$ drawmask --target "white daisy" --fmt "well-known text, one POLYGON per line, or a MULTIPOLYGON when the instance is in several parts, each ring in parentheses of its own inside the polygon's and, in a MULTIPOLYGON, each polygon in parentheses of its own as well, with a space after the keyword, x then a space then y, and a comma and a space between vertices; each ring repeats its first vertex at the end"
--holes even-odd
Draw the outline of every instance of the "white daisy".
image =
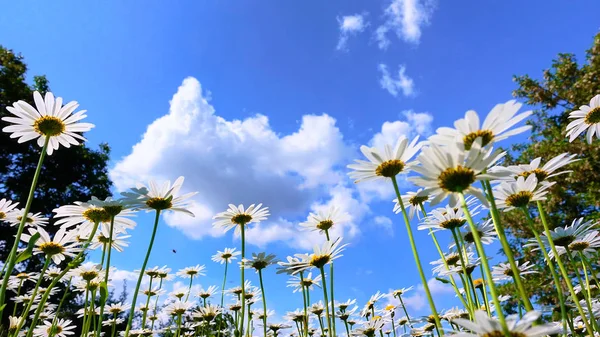
POLYGON ((206 269, 204 265, 199 265, 199 264, 195 266, 190 266, 179 270, 176 274, 176 275, 181 277, 184 278, 191 278, 197 276, 205 276, 205 269, 206 269))
POLYGON ((491 169, 490 171, 503 171, 507 173, 507 175, 503 177, 499 177, 500 179, 513 180, 520 176, 527 178, 529 175, 534 174, 538 180, 539 183, 546 181, 550 178, 563 174, 571 172, 570 170, 555 172, 568 164, 578 161, 580 159, 575 159, 576 154, 563 153, 546 162, 542 167, 540 167, 541 161, 541 157, 536 158, 529 163, 531 164, 526 164, 512 165, 507 167, 497 166, 491 169))
POLYGON ((313 268, 311 267, 321 268, 330 263, 334 260, 342 256, 341 252, 342 253, 347 244, 341 244, 343 238, 339 238, 334 241, 328 241, 324 242, 321 246, 317 245, 314 246, 314 252, 311 254, 296 254, 296 256, 302 261, 298 267, 297 272, 308 269, 313 268))
POLYGON ((496 204, 499 209, 503 209, 507 212, 517 208, 527 207, 530 202, 546 200, 545 196, 548 192, 548 188, 555 183, 546 183, 538 184, 538 180, 535 174, 531 174, 526 179, 522 176, 520 176, 514 181, 505 181, 496 186, 493 194, 496 199, 496 204))
MULTIPOLYGON (((498 265, 492 267, 492 276, 494 281, 499 282, 499 281, 512 280, 513 278, 513 273, 510 264, 506 263, 501 263, 498 265)), ((519 261, 515 261, 520 275, 523 279, 523 275, 537 273, 537 271, 533 269, 536 267, 528 261, 522 264, 519 263, 519 261)))
MULTIPOLYGON (((497 235, 493 222, 491 218, 485 221, 477 223, 475 226, 479 236, 480 242, 487 245, 491 244, 496 239, 497 235)), ((469 230, 461 231, 460 234, 467 245, 468 248, 475 244, 473 233, 469 230)), ((456 243, 452 243, 450 247, 454 247, 456 243)))
POLYGON ((394 149, 387 143, 382 151, 376 148, 370 148, 366 146, 361 146, 360 150, 369 161, 359 160, 355 160, 356 164, 346 166, 354 171, 347 173, 356 183, 376 179, 381 179, 392 178, 401 173, 408 173, 415 162, 409 162, 409 160, 414 157, 423 144, 418 142, 419 136, 415 137, 410 144, 405 136, 400 136, 396 143, 394 149))
MULTIPOLYGON (((45 217, 39 212, 34 214, 29 212, 25 219, 25 226, 42 227, 48 225, 49 218, 45 217)), ((10 226, 18 226, 21 222, 23 218, 23 210, 19 209, 15 209, 10 212, 6 214, 5 221, 9 223, 10 226)))
MULTIPOLYGON (((461 208, 455 208, 447 206, 443 208, 438 208, 431 211, 429 215, 422 224, 418 226, 418 230, 430 229, 434 231, 445 230, 449 230, 453 231, 458 229, 462 227, 467 221, 464 215, 464 210, 461 208)), ((473 213, 470 214, 474 215, 473 213)))
POLYGON ((275 255, 272 254, 266 255, 265 251, 257 254, 252 252, 252 259, 245 259, 240 262, 243 268, 250 269, 255 269, 257 273, 261 270, 265 268, 270 265, 275 264, 278 262, 275 255))
MULTIPOLYGON (((552 335, 560 332, 561 327, 553 324, 543 324, 532 326, 535 321, 541 316, 541 313, 534 311, 529 311, 520 320, 517 315, 511 315, 506 318, 506 323, 511 336, 534 337, 540 337, 548 335, 552 335)), ((503 334, 501 325, 499 321, 493 318, 488 317, 487 313, 483 311, 475 311, 475 322, 464 319, 454 319, 452 322, 461 326, 472 332, 460 332, 453 335, 457 337, 494 336, 502 336, 503 334)))
MULTIPOLYGON (((573 220, 572 224, 564 227, 559 226, 550 231, 551 238, 559 254, 565 251, 564 247, 568 247, 572 243, 578 238, 583 238, 586 234, 596 232, 592 228, 597 224, 591 220, 584 222, 582 217, 577 219, 573 220)), ((523 247, 533 247, 534 251, 540 249, 536 239, 531 239, 523 247)), ((545 232, 540 237, 540 238, 545 247, 550 247, 550 244, 545 232)), ((550 257, 555 257, 552 251, 549 252, 550 257)))
POLYGON ((212 296, 217 293, 218 289, 216 286, 212 285, 213 286, 209 286, 207 289, 201 288, 200 289, 197 294, 197 297, 204 299, 206 299, 212 296))
POLYGON ((91 249, 96 249, 101 247, 104 249, 108 248, 109 241, 111 241, 111 247, 117 251, 122 252, 124 247, 128 247, 128 243, 127 239, 131 237, 131 235, 125 235, 118 233, 113 232, 112 237, 112 242, 110 239, 110 231, 109 226, 102 226, 96 235, 89 247, 91 249))
POLYGON ((212 261, 217 262, 221 264, 223 264, 226 262, 237 259, 237 256, 241 255, 241 252, 237 251, 236 252, 236 248, 225 248, 224 251, 219 251, 214 255, 211 257, 212 261))
POLYGON ((155 210, 159 211, 168 210, 185 213, 191 216, 195 215, 187 209, 189 205, 186 200, 198 193, 192 192, 182 195, 178 195, 185 178, 181 176, 174 181, 172 185, 170 181, 166 181, 160 186, 154 181, 150 181, 147 187, 142 184, 137 184, 136 188, 131 188, 129 192, 120 193, 125 197, 123 203, 130 205, 134 208, 149 210, 155 210))
POLYGON ((3 132, 11 133, 10 138, 19 138, 17 142, 22 143, 37 138, 37 144, 42 148, 48 136, 49 140, 47 151, 49 156, 61 145, 68 148, 72 145, 78 145, 86 139, 79 134, 88 131, 95 126, 89 123, 78 122, 86 117, 85 110, 80 111, 73 114, 79 105, 76 101, 72 101, 63 106, 61 97, 54 98, 52 92, 47 92, 44 99, 39 92, 35 91, 33 94, 36 108, 32 107, 29 103, 21 100, 6 108, 8 111, 16 117, 3 117, 2 120, 14 124, 3 128, 3 132))
POLYGON ((240 227, 248 225, 251 223, 257 223, 267 219, 269 212, 268 207, 262 208, 262 204, 255 205, 255 204, 250 205, 247 209, 242 205, 236 206, 232 204, 229 204, 229 208, 225 211, 220 213, 213 217, 214 220, 213 227, 218 228, 222 228, 226 232, 234 227, 236 235, 241 232, 240 227))
POLYGON ((76 247, 80 244, 74 241, 72 233, 67 232, 65 228, 61 228, 57 231, 52 239, 51 239, 49 234, 41 227, 36 229, 28 228, 29 234, 22 234, 21 240, 27 243, 34 234, 39 233, 41 237, 35 242, 34 254, 44 253, 54 261, 54 263, 59 264, 67 257, 75 257, 76 253, 80 251, 80 249, 76 247))
POLYGON ((505 103, 496 105, 489 113, 481 126, 478 114, 472 110, 467 111, 464 118, 458 120, 454 122, 455 129, 447 127, 438 128, 435 135, 431 136, 429 140, 432 142, 442 146, 459 141, 464 144, 465 149, 470 149, 476 138, 481 139, 482 146, 495 143, 509 137, 529 130, 532 126, 524 126, 507 131, 512 127, 532 114, 532 111, 528 111, 515 115, 522 105, 514 100, 510 100, 505 103))
POLYGON ((418 158, 422 166, 416 166, 412 169, 422 175, 420 176, 410 177, 409 180, 424 188, 423 193, 433 194, 437 196, 431 200, 430 204, 435 205, 449 196, 450 200, 449 204, 452 208, 458 204, 458 193, 471 194, 478 198, 486 206, 487 201, 481 189, 474 187, 473 183, 478 180, 492 180, 506 173, 483 173, 506 154, 502 151, 482 148, 480 140, 476 140, 468 151, 460 144, 441 146, 434 144, 423 148, 418 158))
POLYGON ((48 320, 44 321, 43 324, 36 327, 33 332, 34 336, 43 337, 66 337, 74 334, 75 332, 70 330, 76 329, 76 325, 72 325, 72 320, 61 319, 59 318, 54 321, 48 320))
POLYGON ((9 213, 15 209, 18 204, 19 203, 14 203, 10 200, 3 198, 4 199, 0 199, 0 221, 6 221, 6 219, 9 213))
MULTIPOLYGON (((429 201, 429 195, 423 193, 423 189, 421 188, 414 192, 406 192, 402 195, 401 199, 406 208, 410 220, 413 220, 415 213, 420 220, 421 216, 421 205, 423 205, 429 201)), ((394 204, 393 213, 399 214, 402 208, 398 202, 397 198, 392 201, 394 204)))
MULTIPOLYGON (((72 205, 65 205, 53 210, 55 214, 55 218, 59 218, 54 225, 69 228, 77 225, 81 233, 90 232, 93 227, 95 222, 98 222, 105 227, 109 227, 111 218, 111 214, 104 209, 101 205, 95 205, 91 202, 97 203, 97 199, 93 196, 89 203, 76 202, 72 205)), ((137 224, 128 217, 134 216, 135 212, 128 209, 122 209, 114 218, 114 233, 120 233, 128 229, 133 229, 137 224)))
POLYGON ((334 226, 344 222, 349 219, 349 215, 341 210, 335 206, 331 206, 325 210, 322 210, 316 213, 311 212, 308 216, 307 221, 300 224, 301 229, 312 231, 318 231, 321 233, 327 232, 334 226))
POLYGON ((375 336, 376 333, 382 330, 385 323, 383 320, 379 319, 371 319, 371 320, 364 322, 362 326, 359 328, 353 329, 353 331, 351 331, 351 335, 356 336, 362 336, 371 337, 375 336))
POLYGON ((594 134, 600 135, 600 94, 593 97, 590 101, 589 105, 584 105, 580 106, 579 110, 576 110, 570 113, 569 118, 574 119, 573 121, 568 124, 566 128, 567 132, 567 137, 569 137, 569 142, 571 142, 587 129, 586 141, 591 145, 594 134))
POLYGON ((303 287, 307 288, 311 290, 315 287, 313 286, 321 287, 320 283, 321 281, 321 275, 316 275, 318 276, 313 277, 312 272, 310 272, 302 277, 294 275, 291 276, 291 279, 287 281, 287 287, 290 287, 294 288, 293 293, 298 292, 303 290, 303 287))

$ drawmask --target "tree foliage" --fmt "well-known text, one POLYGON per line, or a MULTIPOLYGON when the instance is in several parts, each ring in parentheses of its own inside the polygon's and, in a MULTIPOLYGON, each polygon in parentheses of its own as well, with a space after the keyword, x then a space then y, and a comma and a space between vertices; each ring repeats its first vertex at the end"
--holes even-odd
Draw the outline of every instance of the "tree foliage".
MULTIPOLYGON (((87 201, 93 196, 104 198, 109 196, 112 183, 109 178, 107 164, 109 159, 110 147, 106 144, 100 144, 99 149, 92 149, 84 145, 67 148, 62 147, 50 156, 46 156, 31 208, 32 213, 40 212, 49 217, 54 209, 62 205, 70 204, 76 201, 87 201)), ((39 157, 40 149, 35 142, 19 143, 5 132, 0 132, 0 198, 6 198, 20 203, 19 207, 24 207, 39 157)), ((6 108, 19 100, 24 100, 33 105, 33 90, 38 90, 43 94, 49 90, 49 81, 43 76, 33 76, 33 86, 26 83, 27 67, 22 56, 0 45, 0 118, 8 115, 6 108)), ((17 227, 11 227, 4 223, 0 223, 0 260, 5 261, 10 251, 17 227)), ((30 258, 25 265, 19 266, 19 269, 38 270, 41 265, 39 258, 30 258)), ((46 229, 51 235, 58 229, 51 224, 46 229)), ((0 119, 0 130, 8 124, 0 119)), ((8 310, 4 313, 12 311, 12 303, 8 303, 8 310)), ((61 292, 56 296, 62 296, 61 292)))
MULTIPOLYGON (((565 226, 575 219, 581 217, 592 219, 599 217, 598 210, 600 206, 600 143, 596 141, 589 145, 582 136, 570 144, 565 136, 569 113, 584 104, 589 104, 589 100, 600 92, 600 33, 594 37, 593 45, 586 53, 584 62, 579 63, 575 55, 562 53, 553 61, 549 69, 544 70, 540 80, 527 75, 515 76, 514 80, 519 87, 512 94, 534 108, 533 118, 528 122, 532 127, 531 141, 513 146, 512 152, 508 159, 508 164, 528 163, 538 157, 542 157, 542 164, 553 157, 566 152, 574 154, 583 159, 569 165, 567 169, 572 170, 571 174, 560 176, 560 183, 554 185, 547 196, 546 209, 550 216, 552 226, 565 226)), ((522 214, 518 210, 504 215, 503 223, 512 233, 512 245, 518 257, 534 262, 540 269, 540 273, 527 277, 525 286, 529 292, 535 294, 538 303, 552 305, 557 304, 556 292, 551 279, 551 275, 544 262, 541 254, 522 249, 523 243, 533 235, 522 214)), ((513 288, 509 285, 502 290, 511 293, 513 288)), ((541 225, 537 229, 541 233, 541 225)))

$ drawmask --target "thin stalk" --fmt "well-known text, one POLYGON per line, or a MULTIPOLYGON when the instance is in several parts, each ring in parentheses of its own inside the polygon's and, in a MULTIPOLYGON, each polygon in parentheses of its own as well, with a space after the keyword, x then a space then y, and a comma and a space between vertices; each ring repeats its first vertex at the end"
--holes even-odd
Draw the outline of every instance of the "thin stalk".
MULTIPOLYGON (((158 302, 160 296, 161 295, 157 294, 154 305, 153 312, 153 316, 155 316, 156 315, 158 302)), ((159 286, 158 290, 160 291, 162 288, 163 278, 161 277, 159 282, 159 286)), ((155 323, 155 320, 152 320, 150 331, 151 329, 152 331, 155 323)))
POLYGON ((90 291, 88 290, 89 286, 89 281, 86 282, 85 292, 84 307, 83 305, 84 311, 84 313, 82 321, 82 329, 85 328, 86 325, 87 327, 88 313, 89 297, 90 291))
POLYGON ((145 258, 141 267, 139 276, 136 285, 131 305, 130 312, 126 329, 124 336, 128 337, 131 328, 134 315, 135 311, 135 307, 140 286, 143 278, 147 263, 151 253, 157 230, 161 211, 160 210, 156 210, 155 218, 152 232, 147 252, 145 258))
POLYGON ((574 304, 575 304, 590 337, 594 337, 594 335, 592 327, 588 321, 581 305, 577 300, 577 296, 575 292, 570 279, 567 271, 559 256, 558 252, 552 238, 545 211, 540 201, 537 201, 537 205, 541 220, 544 227, 544 232, 548 240, 549 244, 562 275, 566 285, 569 290, 571 296, 574 300, 574 304))
POLYGON ((301 284, 303 298, 304 318, 303 316, 304 332, 304 336, 307 337, 308 335, 308 320, 307 305, 307 301, 306 292, 308 292, 308 289, 305 289, 304 282, 303 272, 300 272, 300 276, 301 284))
POLYGON ((480 256, 485 275, 486 280, 487 278, 492 298, 503 333, 507 337, 511 337, 511 334, 507 326, 504 315, 502 311, 498 297, 496 288, 494 284, 487 258, 484 250, 475 224, 471 216, 463 193, 459 193, 465 215, 471 231, 478 254, 480 256))
POLYGON ((56 314, 53 320, 53 326, 55 325, 59 315, 61 309, 65 301, 70 290, 71 282, 72 282, 72 278, 73 277, 69 278, 67 285, 66 285, 64 293, 55 312, 56 314))
POLYGON ((188 300, 190 295, 193 282, 194 275, 190 275, 190 282, 188 288, 188 290, 185 300, 186 303, 188 300))
POLYGON ((149 293, 148 293, 146 301, 145 306, 147 310, 144 310, 142 316, 142 323, 141 325, 142 329, 145 329, 146 327, 147 314, 149 309, 149 303, 151 298, 152 286, 153 281, 154 277, 150 277, 149 286, 149 293))
POLYGON ((319 314, 318 319, 320 325, 321 331, 322 336, 325 336, 325 332, 323 323, 322 318, 319 314))
POLYGON ((391 317, 391 327, 392 325, 393 336, 396 337, 396 329, 394 321, 394 312, 392 312, 391 317))
MULTIPOLYGON (((334 286, 334 265, 333 260, 330 264, 330 290, 331 300, 330 298, 331 306, 331 318, 333 330, 333 336, 337 336, 336 331, 335 313, 334 286)), ((328 241, 330 241, 330 237, 327 229, 325 232, 327 240, 328 241)))
POLYGON ((515 259, 508 241, 503 227, 500 220, 500 217, 489 181, 483 181, 482 184, 486 193, 490 206, 493 223, 498 237, 513 273, 513 279, 522 301, 527 311, 532 311, 533 307, 522 283, 520 276, 520 271, 517 266, 515 259))
MULTIPOLYGON (((225 268, 224 277, 222 285, 221 297, 220 306, 223 311, 224 311, 223 304, 224 306, 224 291, 226 283, 228 266, 229 258, 228 258, 226 259, 225 260, 225 268)), ((221 332, 221 324, 223 320, 221 319, 218 324, 217 329, 217 336, 220 336, 221 332)), ((223 316, 221 311, 219 315, 223 316)))
POLYGON ((554 282, 556 287, 558 297, 561 310, 561 317, 563 321, 563 328, 566 334, 566 329, 567 313, 562 285, 558 274, 555 268, 553 263, 548 254, 547 249, 535 227, 535 224, 529 212, 526 208, 522 208, 528 222, 530 230, 531 230, 541 250, 545 260, 547 263, 551 273, 554 282))
MULTIPOLYGON (((27 319, 27 315, 30 311, 32 305, 37 295, 38 290, 44 275, 48 267, 51 260, 51 256, 46 255, 45 261, 41 271, 38 277, 38 279, 32 292, 31 298, 26 307, 23 311, 23 315, 20 320, 18 327, 16 331, 19 332, 27 319)), ((51 292, 49 288, 46 292, 47 293, 51 292)))
MULTIPOLYGON (((16 297, 20 296, 20 294, 23 282, 24 282, 24 279, 21 279, 19 283, 16 294, 16 297)), ((18 303, 15 302, 14 304, 12 316, 16 316, 16 312, 18 304, 18 303)))
MULTIPOLYGON (((591 302, 591 297, 588 296, 589 292, 583 290, 584 284, 580 274, 579 269, 572 257, 572 254, 568 246, 564 246, 566 252, 567 260, 571 265, 573 269, 579 284, 581 287, 581 292, 583 293, 584 299, 586 303, 589 314, 590 312, 590 317, 593 317, 593 308, 591 302)), ((595 319, 590 319, 591 323, 595 330, 595 331, 599 331, 597 324, 595 319)), ((575 296, 574 300, 578 300, 575 296)))
MULTIPOLYGON (((440 257, 444 264, 444 266, 447 271, 450 270, 444 254, 438 241, 434 231, 430 227, 429 231, 429 235, 431 236, 437 251, 440 257)), ((448 277, 451 284, 457 296, 465 308, 470 311, 470 310, 464 297, 460 292, 458 288, 454 279, 453 275, 450 274, 448 277)), ((419 203, 420 209, 425 219, 427 219, 427 213, 424 207, 423 203, 419 203)))
POLYGON ((322 284, 323 290, 324 300, 326 304, 325 307, 326 311, 326 315, 328 326, 328 333, 329 337, 332 337, 332 331, 331 322, 329 318, 330 316, 328 301, 327 288, 325 273, 324 268, 322 265, 320 268, 322 279, 322 284))
POLYGON ((404 303, 401 295, 398 295, 398 298, 401 304, 403 310, 405 314, 408 321, 408 323, 411 329, 413 328, 411 320, 406 308, 405 304, 404 303))
POLYGON ((264 286, 263 284, 262 269, 258 269, 259 279, 261 289, 263 305, 263 323, 264 337, 267 337, 267 308, 265 294, 264 286))
MULTIPOLYGON (((105 276, 104 280, 107 286, 109 281, 109 276, 111 261, 112 244, 113 240, 114 225, 114 221, 115 215, 111 216, 109 232, 108 250, 106 267, 105 268, 105 276)), ((102 329, 102 325, 105 305, 106 301, 102 303, 98 320, 99 320, 98 328, 96 331, 96 337, 100 337, 100 334, 102 329)), ((141 327, 144 328, 144 326, 141 327)))
POLYGON ((401 208, 410 242, 415 262, 417 266, 424 290, 426 294, 428 302, 434 318, 440 337, 443 336, 442 326, 439 318, 438 313, 429 288, 420 260, 418 253, 410 224, 410 220, 408 219, 408 215, 404 206, 399 189, 396 178, 395 176, 391 178, 398 201, 401 208))
POLYGON ((177 319, 177 326, 176 335, 174 336, 179 337, 180 335, 182 319, 182 314, 178 314, 177 319))
POLYGON ((463 289, 466 295, 469 305, 467 308, 472 318, 476 309, 475 304, 471 296, 470 289, 467 285, 467 281, 469 277, 467 269, 467 266, 460 243, 456 229, 451 229, 451 232, 456 245, 461 265, 463 275, 460 275, 461 281, 463 285, 463 289))
POLYGON ((245 250, 245 224, 240 224, 241 234, 241 264, 240 268, 241 284, 241 312, 240 321, 239 332, 238 336, 243 336, 244 327, 245 313, 245 277, 244 273, 245 267, 244 268, 245 250))
POLYGON ((50 136, 46 136, 32 181, 29 192, 28 197, 23 213, 12 248, 7 259, 8 263, 4 274, 2 284, 0 288, 0 315, 4 309, 5 299, 9 278, 13 271, 16 263, 17 255, 17 251, 26 222, 29 211, 34 198, 34 193, 39 177, 44 159, 46 155, 46 151, 50 140, 50 136))
POLYGON ((347 337, 350 336, 350 333, 347 321, 345 319, 344 321, 345 327, 347 333, 346 337, 347 335, 347 337))

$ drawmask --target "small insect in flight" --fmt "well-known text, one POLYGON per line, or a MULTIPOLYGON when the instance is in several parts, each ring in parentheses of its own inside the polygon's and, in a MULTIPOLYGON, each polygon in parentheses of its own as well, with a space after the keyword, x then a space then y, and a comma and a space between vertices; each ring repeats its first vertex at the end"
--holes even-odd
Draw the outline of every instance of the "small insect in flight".
POLYGON ((173 254, 174 253, 176 253, 178 252, 174 249, 172 249, 173 254))

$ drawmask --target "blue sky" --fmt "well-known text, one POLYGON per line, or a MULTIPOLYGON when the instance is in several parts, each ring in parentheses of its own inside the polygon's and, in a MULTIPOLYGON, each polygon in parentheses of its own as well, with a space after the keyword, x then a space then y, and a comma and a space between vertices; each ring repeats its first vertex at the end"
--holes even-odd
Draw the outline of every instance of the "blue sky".
MULTIPOLYGON (((352 221, 339 230, 351 245, 337 265, 337 299, 358 298, 362 304, 372 293, 419 283, 402 221, 391 212, 391 185, 352 186, 344 167, 357 156, 360 144, 378 144, 401 134, 426 136, 440 126, 449 125, 471 108, 485 115, 493 105, 511 99, 513 74, 539 75, 559 52, 574 52, 582 57, 598 28, 597 14, 600 3, 593 1, 483 1, 431 2, 421 0, 369 1, 236 1, 138 1, 41 3, 25 1, 5 3, 0 14, 0 43, 25 55, 31 75, 46 74, 56 95, 79 102, 96 128, 87 134, 91 146, 107 141, 112 149, 111 173, 119 190, 136 180, 186 178, 186 189, 200 191, 195 208, 201 214, 192 220, 172 215, 162 223, 150 265, 170 265, 174 270, 199 263, 207 265, 209 275, 199 280, 203 285, 220 284, 223 268, 208 259, 217 249, 239 246, 239 241, 210 229, 210 216, 233 203, 271 202, 273 217, 254 231, 249 252, 265 250, 281 257, 304 250, 318 240, 316 236, 297 232, 297 223, 306 219, 308 212, 330 204, 339 204, 351 214, 352 221), (393 15, 392 8, 404 8, 409 15, 393 15), (376 33, 387 31, 384 41, 376 33)), ((115 265, 125 272, 140 267, 149 235, 151 218, 141 214, 129 249, 116 257, 115 265)), ((301 304, 284 301, 291 292, 284 287, 286 277, 267 272, 267 303, 281 315, 301 304)), ((437 255, 425 232, 416 234, 425 265, 437 255)), ((424 301, 417 292, 410 304, 414 313, 425 313, 424 301)), ((452 296, 441 286, 437 298, 441 307, 453 304, 452 296)), ((232 271, 230 286, 237 284, 237 277, 232 271)))

